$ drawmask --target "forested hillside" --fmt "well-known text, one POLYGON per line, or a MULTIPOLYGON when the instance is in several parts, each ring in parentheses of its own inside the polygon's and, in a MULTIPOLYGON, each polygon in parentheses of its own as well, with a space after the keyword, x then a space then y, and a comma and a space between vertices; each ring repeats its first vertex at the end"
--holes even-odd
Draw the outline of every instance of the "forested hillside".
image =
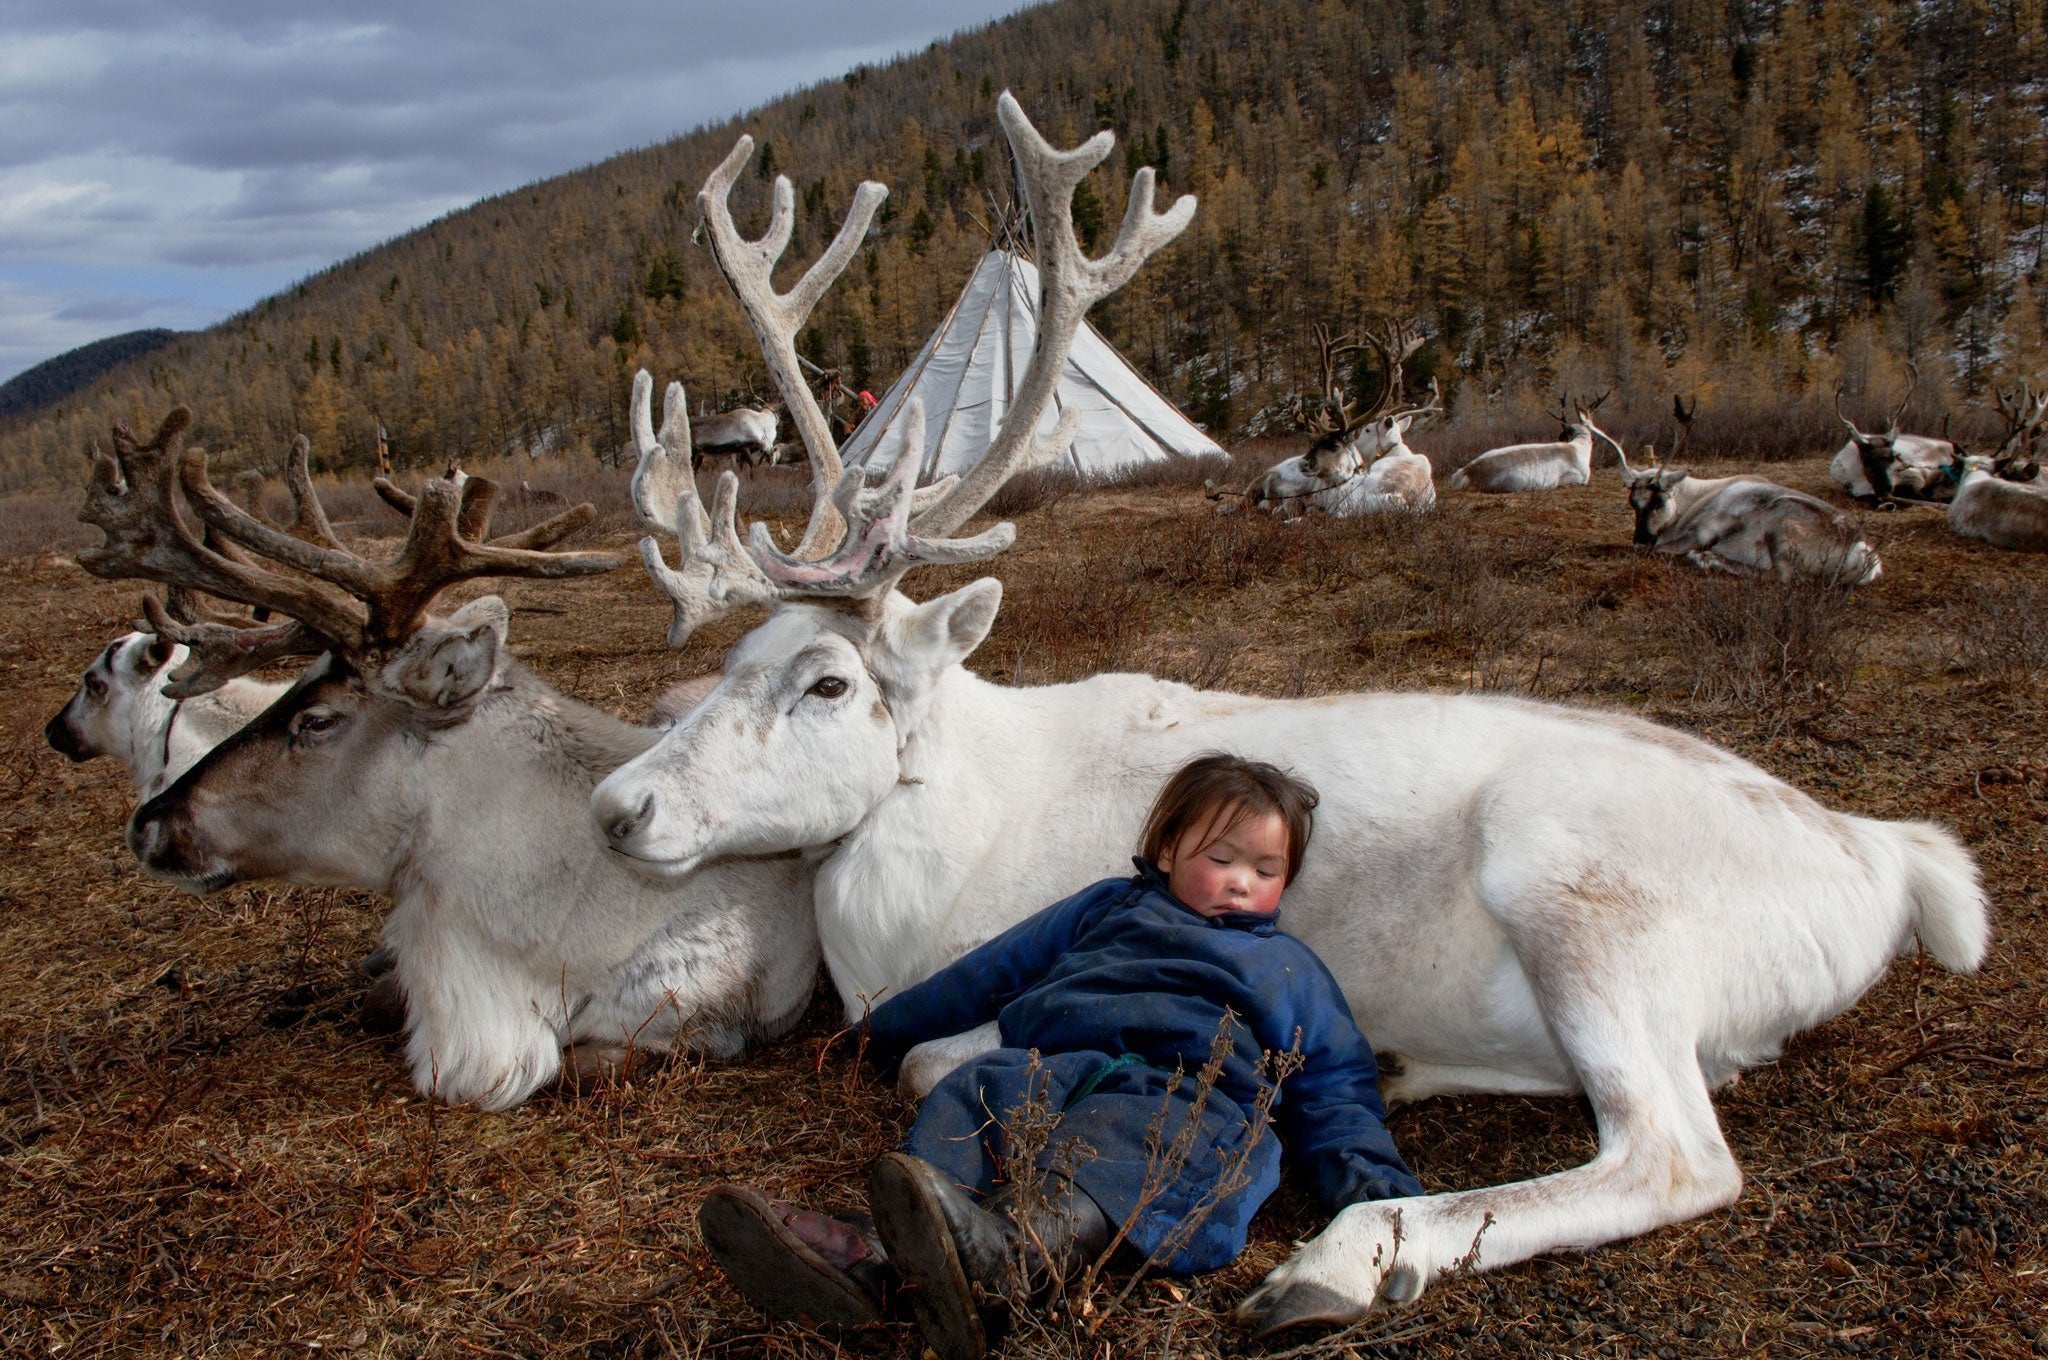
POLYGON ((1350 328, 1381 309, 1422 320, 1436 340, 1417 359, 1453 388, 1457 414, 1530 409, 1557 385, 1621 386, 1623 401, 1659 404, 1672 385, 1710 391, 1721 408, 1815 394, 1824 407, 1836 378, 1888 404, 1910 357, 1924 374, 1916 414, 1964 408, 1991 382, 2048 368, 2039 294, 2048 199, 2048 19, 2043 0, 1669 2, 1377 0, 1058 0, 883 67, 860 69, 739 120, 492 199, 334 267, 236 318, 128 365, 55 410, 0 425, 0 488, 78 479, 78 455, 117 415, 152 423, 173 400, 191 402, 210 446, 269 460, 301 429, 326 463, 367 461, 380 421, 401 463, 525 448, 616 448, 632 371, 643 365, 711 403, 763 382, 748 332, 694 229, 696 187, 744 129, 762 144, 739 203, 742 227, 758 231, 774 172, 796 182, 799 226, 789 259, 806 264, 830 235, 859 178, 880 178, 892 192, 867 248, 819 310, 806 350, 871 387, 892 378, 948 306, 986 242, 991 197, 1008 197, 993 97, 1007 85, 1056 142, 1113 127, 1120 149, 1076 201, 1084 235, 1113 232, 1129 171, 1142 163, 1202 201, 1193 227, 1097 314, 1097 323, 1165 392, 1218 432, 1257 427, 1311 370, 1310 321, 1350 328))
POLYGON ((78 347, 24 370, 0 385, 0 418, 45 410, 89 386, 112 368, 162 348, 178 335, 171 329, 156 328, 126 332, 78 347))

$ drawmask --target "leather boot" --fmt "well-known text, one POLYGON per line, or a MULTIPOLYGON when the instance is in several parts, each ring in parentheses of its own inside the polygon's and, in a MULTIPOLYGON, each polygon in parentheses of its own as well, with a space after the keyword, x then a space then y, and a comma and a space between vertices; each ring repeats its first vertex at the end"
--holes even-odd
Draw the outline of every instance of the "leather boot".
POLYGON ((1024 1290, 1030 1298, 1042 1298, 1077 1276, 1108 1247, 1115 1228, 1092 1198, 1070 1180, 1050 1171, 1043 1173, 1041 1205, 1023 1205, 1008 1188, 991 1196, 983 1207, 1009 1224, 1012 1240, 1013 1261, 1021 1263, 1024 1290))
POLYGON ((727 1184, 712 1191, 699 1210, 699 1227, 705 1243, 734 1285, 759 1310, 772 1319, 810 1325, 862 1326, 880 1318, 895 1284, 894 1271, 870 1221, 863 1215, 830 1216, 772 1199, 751 1187, 727 1184))
POLYGON ((882 1157, 870 1175, 870 1203, 881 1237, 908 1290, 908 1300, 927 1342, 941 1360, 980 1360, 1007 1327, 1012 1291, 1030 1297, 1076 1274, 1106 1246, 1113 1232, 1104 1214, 1085 1193, 1062 1178, 1048 1175, 1047 1204, 1027 1210, 1006 1197, 992 1199, 993 1209, 980 1206, 940 1170, 907 1153, 882 1157))

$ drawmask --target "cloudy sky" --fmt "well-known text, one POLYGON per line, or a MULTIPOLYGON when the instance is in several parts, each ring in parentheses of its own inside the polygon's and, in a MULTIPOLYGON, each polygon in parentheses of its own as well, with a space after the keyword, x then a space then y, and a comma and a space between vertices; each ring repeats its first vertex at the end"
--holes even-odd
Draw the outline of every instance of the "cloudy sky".
POLYGON ((1022 8, 1027 0, 574 0, 349 0, 319 5, 268 0, 0 0, 0 380, 82 343, 142 327, 203 328, 335 261, 483 197, 753 108, 791 90, 1022 8))

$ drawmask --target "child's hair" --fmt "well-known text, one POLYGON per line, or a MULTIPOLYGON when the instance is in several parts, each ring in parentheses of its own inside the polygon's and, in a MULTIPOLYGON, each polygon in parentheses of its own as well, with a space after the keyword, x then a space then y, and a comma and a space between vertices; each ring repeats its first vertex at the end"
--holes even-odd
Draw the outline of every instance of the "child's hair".
POLYGON ((1277 812, 1289 835, 1287 882, 1296 878, 1313 826, 1313 812, 1320 798, 1311 784, 1272 764, 1211 751, 1192 759, 1167 780, 1147 817, 1140 852, 1155 864, 1168 846, 1175 846, 1190 829, 1206 818, 1210 819, 1202 844, 1182 850, 1183 854, 1199 853, 1248 818, 1277 812))

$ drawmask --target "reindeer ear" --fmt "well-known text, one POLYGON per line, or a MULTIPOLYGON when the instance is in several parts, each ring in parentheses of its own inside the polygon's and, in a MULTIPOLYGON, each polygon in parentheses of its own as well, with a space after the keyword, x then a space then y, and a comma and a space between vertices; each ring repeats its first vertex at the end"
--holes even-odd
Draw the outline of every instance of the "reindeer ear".
POLYGON ((151 635, 150 641, 146 646, 140 659, 146 672, 155 672, 170 661, 177 644, 161 636, 151 635))
POLYGON ((387 691, 423 707, 452 711, 472 701, 490 685, 502 662, 510 612, 501 598, 487 595, 466 605, 452 616, 424 625, 379 672, 378 680, 387 691))
POLYGON ((907 660, 913 660, 933 673, 963 660, 979 646, 993 626, 1002 597, 1001 581, 986 577, 963 588, 915 607, 900 623, 895 648, 907 660))

